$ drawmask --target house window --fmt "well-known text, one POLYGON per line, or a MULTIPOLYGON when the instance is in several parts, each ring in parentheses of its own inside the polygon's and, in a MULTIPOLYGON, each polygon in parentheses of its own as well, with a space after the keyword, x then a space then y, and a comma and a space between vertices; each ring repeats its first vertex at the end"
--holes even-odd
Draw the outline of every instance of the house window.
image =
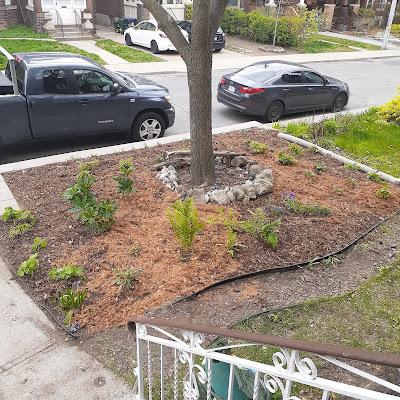
POLYGON ((367 0, 367 4, 366 7, 367 9, 371 9, 373 4, 373 0, 367 0))
POLYGON ((33 9, 34 8, 34 4, 33 0, 28 0, 28 6, 32 8, 33 9))
POLYGON ((386 0, 378 0, 377 7, 376 6, 376 11, 383 11, 385 8, 386 4, 386 0))
POLYGON ((11 0, 5 0, 5 4, 4 2, 5 6, 10 6, 11 4, 11 0))

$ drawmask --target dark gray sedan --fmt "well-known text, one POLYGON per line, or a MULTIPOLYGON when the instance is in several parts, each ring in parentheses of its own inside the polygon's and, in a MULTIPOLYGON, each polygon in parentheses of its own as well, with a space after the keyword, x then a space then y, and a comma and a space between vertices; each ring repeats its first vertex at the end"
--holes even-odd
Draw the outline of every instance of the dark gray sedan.
POLYGON ((253 64, 233 73, 225 75, 221 78, 218 88, 217 100, 222 103, 242 113, 261 117, 270 122, 278 120, 284 114, 321 109, 330 110, 336 112, 341 111, 348 101, 350 93, 348 85, 340 80, 325 76, 305 66, 283 61, 266 61, 253 64))

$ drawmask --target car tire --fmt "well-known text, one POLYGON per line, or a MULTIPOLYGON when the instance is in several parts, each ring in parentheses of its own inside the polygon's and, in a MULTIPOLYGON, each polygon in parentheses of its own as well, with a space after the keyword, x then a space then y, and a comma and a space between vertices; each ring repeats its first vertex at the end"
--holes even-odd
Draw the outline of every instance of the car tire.
POLYGON ((129 34, 126 34, 125 38, 125 42, 127 46, 132 46, 133 44, 131 38, 129 34))
POLYGON ((332 103, 332 107, 331 108, 333 112, 339 112, 342 110, 346 103, 347 97, 345 93, 339 93, 334 99, 332 103))
POLYGON ((217 53, 221 52, 222 49, 221 48, 219 49, 215 49, 214 52, 217 53))
POLYGON ((269 122, 273 122, 279 120, 283 113, 284 107, 282 102, 280 101, 273 101, 267 108, 265 117, 268 123, 269 122))
POLYGON ((159 50, 157 42, 154 40, 152 41, 151 42, 150 49, 153 54, 158 54, 159 52, 159 50))
POLYGON ((160 138, 164 135, 165 131, 165 122, 162 116, 155 112, 144 112, 137 117, 134 122, 132 126, 131 139, 134 141, 143 141, 160 138))

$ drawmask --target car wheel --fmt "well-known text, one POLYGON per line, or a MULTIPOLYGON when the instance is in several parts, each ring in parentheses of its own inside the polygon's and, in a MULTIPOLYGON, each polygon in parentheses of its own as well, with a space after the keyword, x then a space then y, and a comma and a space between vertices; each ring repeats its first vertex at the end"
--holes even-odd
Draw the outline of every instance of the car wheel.
POLYGON ((283 105, 281 101, 273 101, 268 107, 266 111, 266 118, 268 122, 272 122, 276 121, 282 116, 283 112, 283 105))
POLYGON ((131 38, 129 34, 126 34, 125 38, 125 42, 127 46, 132 46, 133 44, 131 38))
POLYGON ((134 122, 132 128, 132 133, 131 138, 135 141, 142 141, 159 138, 163 136, 165 131, 165 122, 161 115, 157 113, 153 112, 146 112, 138 116, 134 122))
POLYGON ((157 42, 154 39, 151 43, 151 47, 150 48, 152 53, 154 54, 158 54, 159 52, 159 50, 157 42))
POLYGON ((334 99, 332 103, 332 111, 334 112, 338 112, 342 110, 346 103, 347 98, 345 94, 343 93, 339 93, 334 99))
POLYGON ((221 52, 222 49, 221 48, 219 49, 215 49, 214 52, 217 53, 221 52))

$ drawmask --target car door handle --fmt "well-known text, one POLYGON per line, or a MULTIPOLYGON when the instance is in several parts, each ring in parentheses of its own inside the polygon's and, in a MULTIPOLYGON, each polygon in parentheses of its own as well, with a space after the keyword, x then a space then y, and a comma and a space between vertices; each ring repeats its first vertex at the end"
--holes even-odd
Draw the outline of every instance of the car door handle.
POLYGON ((288 88, 282 90, 285 92, 289 92, 290 90, 291 89, 286 89, 288 88))
POLYGON ((314 88, 308 88, 308 91, 314 91, 314 88))
POLYGON ((80 102, 78 103, 83 104, 88 104, 90 102, 89 99, 83 99, 78 101, 80 102))

